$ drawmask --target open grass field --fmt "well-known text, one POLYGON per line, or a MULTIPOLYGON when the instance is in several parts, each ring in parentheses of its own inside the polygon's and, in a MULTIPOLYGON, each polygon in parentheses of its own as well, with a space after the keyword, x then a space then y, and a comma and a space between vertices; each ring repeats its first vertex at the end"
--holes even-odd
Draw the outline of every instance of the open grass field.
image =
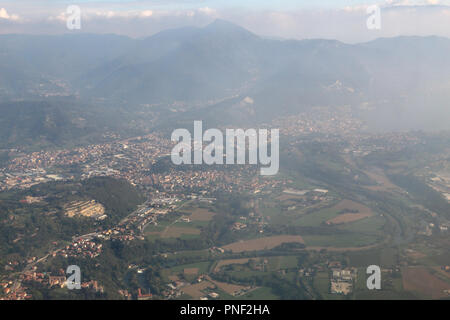
POLYGON ((248 258, 243 258, 241 259, 234 259, 220 260, 217 264, 214 269, 214 272, 218 272, 220 269, 221 268, 228 265, 239 264, 244 264, 248 263, 250 259, 248 258))
POLYGON ((298 226, 309 227, 317 227, 324 223, 328 220, 334 218, 337 214, 337 212, 332 208, 324 208, 305 215, 300 216, 297 220, 293 221, 293 224, 298 226))
POLYGON ((238 294, 241 291, 245 289, 249 291, 250 287, 222 282, 217 281, 213 280, 209 277, 207 277, 208 281, 209 281, 214 284, 221 290, 225 292, 230 295, 234 296, 238 294))
POLYGON ((337 226, 338 229, 352 232, 356 232, 368 234, 382 234, 383 230, 382 229, 386 222, 385 218, 379 215, 375 215, 361 220, 343 224, 337 226))
POLYGON ((367 213, 371 214, 372 210, 366 206, 362 204, 352 201, 353 200, 344 199, 334 206, 333 207, 334 210, 341 211, 352 210, 356 210, 361 213, 367 213))
POLYGON ((384 191, 388 192, 397 191, 402 191, 401 188, 395 185, 387 178, 382 169, 378 168, 372 168, 369 170, 363 171, 367 176, 375 182, 378 184, 374 186, 367 186, 366 188, 373 191, 384 191))
POLYGON ((276 271, 276 270, 296 268, 298 264, 297 257, 295 256, 280 256, 278 257, 272 257, 268 258, 268 260, 269 270, 276 271))
POLYGON ((200 230, 195 228, 182 227, 172 226, 168 226, 164 231, 158 232, 148 232, 147 235, 154 236, 156 236, 164 239, 171 238, 180 238, 184 235, 200 235, 200 230))
POLYGON ((215 214, 207 209, 194 207, 196 208, 191 208, 186 212, 191 213, 188 217, 192 221, 188 222, 184 221, 180 218, 172 222, 166 221, 161 223, 156 226, 152 225, 147 226, 145 232, 148 240, 177 238, 186 239, 186 240, 195 238, 199 236, 201 232, 201 228, 207 226, 210 220, 212 220, 215 214))
POLYGON ((184 222, 181 218, 171 221, 163 221, 156 225, 148 225, 145 230, 145 234, 148 240, 163 239, 179 238, 184 239, 190 239, 195 238, 199 236, 201 232, 201 228, 208 223, 207 219, 209 219, 210 214, 207 215, 208 210, 204 211, 203 210, 197 214, 197 220, 189 222, 184 222))
POLYGON ((214 272, 218 272, 222 267, 229 265, 243 265, 247 263, 252 259, 258 263, 260 263, 263 259, 268 261, 266 268, 269 271, 276 271, 282 269, 287 269, 296 268, 298 264, 297 257, 295 256, 277 256, 275 257, 264 257, 252 258, 232 259, 222 260, 218 262, 214 269, 214 272))
POLYGON ((369 208, 361 204, 348 199, 344 199, 333 206, 316 211, 303 216, 302 216, 294 222, 295 225, 311 227, 315 227, 319 226, 324 223, 331 225, 336 224, 343 224, 353 222, 369 217, 373 215, 373 211, 369 208))
POLYGON ((353 252, 348 252, 348 257, 350 266, 357 267, 366 267, 370 265, 377 265, 383 268, 389 268, 393 267, 398 264, 398 253, 397 249, 393 248, 378 248, 365 251, 353 252))
POLYGON ((283 201, 292 200, 296 200, 304 198, 304 196, 292 194, 288 194, 284 193, 283 194, 277 197, 276 196, 276 200, 283 201))
POLYGON ((239 300, 277 300, 280 298, 279 297, 273 294, 270 288, 264 287, 260 287, 262 288, 256 288, 248 293, 244 295, 238 297, 239 300))
POLYGON ((342 251, 361 250, 368 246, 371 246, 377 243, 379 239, 376 236, 363 234, 333 234, 329 235, 307 235, 303 236, 307 249, 315 249, 312 247, 329 248, 327 249, 333 248, 342 249, 342 251))
POLYGON ((330 208, 340 214, 333 218, 326 221, 327 224, 340 224, 357 221, 373 215, 373 211, 365 205, 346 199, 344 199, 336 205, 330 208), (354 213, 351 211, 357 211, 354 213))
POLYGON ((249 240, 237 242, 224 246, 223 245, 223 249, 230 250, 234 253, 250 251, 269 250, 274 248, 284 243, 304 243, 303 238, 299 236, 281 235, 283 236, 277 236, 267 237, 249 240))
POLYGON ((299 205, 294 199, 300 199, 302 196, 291 195, 287 194, 283 194, 272 199, 265 199, 259 209, 259 213, 264 217, 266 221, 273 225, 280 225, 291 224, 305 226, 317 226, 336 215, 333 211, 323 217, 319 214, 326 210, 338 201, 324 201, 308 206, 299 205), (295 209, 287 211, 286 206, 295 206, 295 209), (307 211, 315 211, 310 214, 306 214, 307 211), (313 222, 306 222, 311 219, 313 222))
POLYGON ((335 225, 348 223, 360 220, 371 216, 371 214, 367 213, 348 213, 344 214, 341 214, 336 217, 329 220, 325 223, 332 225, 335 225))

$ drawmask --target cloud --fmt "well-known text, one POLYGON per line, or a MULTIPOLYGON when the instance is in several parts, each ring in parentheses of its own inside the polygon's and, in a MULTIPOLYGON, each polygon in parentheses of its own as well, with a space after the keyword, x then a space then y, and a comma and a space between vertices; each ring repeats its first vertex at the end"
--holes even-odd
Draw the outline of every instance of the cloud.
POLYGON ((13 20, 13 21, 18 20, 19 20, 19 16, 14 14, 8 14, 7 10, 4 8, 0 8, 0 19, 13 20))
MULTIPOLYGON (((154 15, 154 11, 150 10, 132 11, 124 11, 102 10, 94 10, 81 10, 81 15, 83 19, 91 20, 94 19, 113 19, 117 18, 122 19, 149 18, 154 15)), ((60 22, 66 21, 70 14, 66 12, 62 12, 57 15, 51 16, 47 19, 50 21, 62 21, 60 22)))
POLYGON ((202 7, 197 10, 199 13, 211 16, 213 16, 217 15, 217 10, 207 7, 202 7))
MULTIPOLYGON (((83 19, 90 20, 100 19, 117 20, 123 19, 127 20, 134 19, 160 18, 169 17, 193 17, 197 16, 214 17, 218 16, 218 11, 208 7, 203 7, 193 10, 151 10, 147 9, 139 10, 111 10, 92 8, 81 8, 81 15, 83 19)), ((47 18, 48 21, 66 21, 70 14, 61 11, 59 14, 53 15, 47 18)))
POLYGON ((450 1, 448 0, 386 0, 384 4, 380 5, 383 7, 400 7, 415 6, 419 7, 434 6, 450 6, 450 1))

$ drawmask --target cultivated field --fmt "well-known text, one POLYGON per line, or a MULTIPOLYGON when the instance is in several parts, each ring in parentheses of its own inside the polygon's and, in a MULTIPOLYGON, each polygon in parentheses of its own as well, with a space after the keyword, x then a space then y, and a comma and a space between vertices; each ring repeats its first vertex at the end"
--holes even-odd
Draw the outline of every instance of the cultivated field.
POLYGON ((436 299, 447 297, 450 296, 443 291, 446 290, 450 290, 450 283, 448 283, 431 274, 426 268, 422 267, 410 267, 408 268, 403 268, 402 271, 403 289, 410 291, 417 292, 426 296, 429 298, 436 299))
POLYGON ((235 295, 239 292, 245 289, 250 291, 251 287, 244 287, 246 286, 232 284, 221 282, 216 281, 211 279, 212 278, 207 277, 208 280, 213 283, 220 289, 229 294, 234 296, 235 295))
POLYGON ((241 252, 250 251, 269 250, 280 245, 284 243, 304 243, 303 238, 299 236, 281 235, 283 236, 275 236, 262 238, 243 241, 238 242, 227 245, 223 247, 226 250, 230 250, 237 253, 241 252))

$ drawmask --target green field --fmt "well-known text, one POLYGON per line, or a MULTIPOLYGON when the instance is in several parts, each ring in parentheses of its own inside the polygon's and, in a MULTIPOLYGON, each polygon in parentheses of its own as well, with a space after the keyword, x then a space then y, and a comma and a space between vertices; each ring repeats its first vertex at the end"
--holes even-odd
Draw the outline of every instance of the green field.
POLYGON ((272 257, 268 259, 269 270, 274 270, 274 271, 282 269, 287 269, 296 268, 298 264, 297 257, 295 256, 283 256, 279 257, 272 257))
POLYGON ((277 300, 280 298, 279 297, 273 294, 270 288, 265 287, 261 287, 261 288, 254 289, 254 290, 244 295, 237 297, 233 297, 237 300, 277 300))
POLYGON ((363 251, 355 252, 350 252, 347 254, 349 259, 349 265, 356 267, 366 267, 370 265, 377 265, 383 268, 389 268, 395 266, 397 263, 397 250, 393 248, 384 248, 380 249, 375 249, 363 251))
POLYGON ((358 234, 332 234, 330 235, 306 235, 302 236, 305 242, 306 246, 332 247, 360 247, 364 246, 371 245, 377 242, 378 238, 372 235, 358 234))
POLYGON ((335 217, 339 214, 338 213, 335 209, 331 208, 324 208, 326 209, 319 210, 302 216, 298 219, 294 221, 294 225, 309 227, 315 227, 319 226, 326 221, 335 217))
POLYGON ((379 216, 371 216, 373 217, 368 217, 361 220, 349 223, 344 224, 337 226, 338 229, 353 232, 359 232, 369 234, 382 234, 382 229, 386 221, 383 217, 379 216))

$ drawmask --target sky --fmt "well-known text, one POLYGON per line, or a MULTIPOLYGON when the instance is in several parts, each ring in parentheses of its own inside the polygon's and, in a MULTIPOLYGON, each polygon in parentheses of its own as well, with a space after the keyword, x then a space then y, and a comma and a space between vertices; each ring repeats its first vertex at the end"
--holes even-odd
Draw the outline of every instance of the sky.
POLYGON ((402 35, 413 35, 424 36, 433 35, 450 37, 450 0, 309 0, 130 0, 0 0, 0 34, 16 33, 39 34, 86 33, 113 33, 136 37, 150 36, 162 30, 187 26, 204 26, 218 18, 230 21, 260 35, 274 38, 307 39, 315 38, 334 39, 349 43, 369 41, 381 37, 390 37, 402 35), (67 20, 71 14, 66 11, 69 5, 77 5, 81 11, 81 29, 68 30, 67 20), (380 9, 379 28, 372 29, 367 28, 367 21, 373 13, 368 13, 367 8, 376 5, 380 9))

